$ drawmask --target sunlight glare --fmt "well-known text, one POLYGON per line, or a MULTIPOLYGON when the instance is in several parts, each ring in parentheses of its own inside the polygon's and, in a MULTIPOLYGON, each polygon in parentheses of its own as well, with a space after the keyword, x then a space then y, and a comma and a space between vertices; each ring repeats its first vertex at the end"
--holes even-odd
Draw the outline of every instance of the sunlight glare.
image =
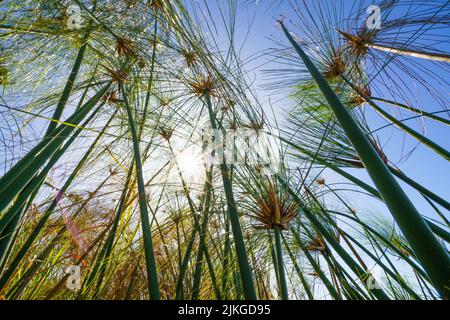
POLYGON ((176 154, 177 161, 184 179, 189 182, 198 182, 202 181, 204 174, 204 169, 203 160, 201 152, 198 147, 191 146, 187 148, 176 154))

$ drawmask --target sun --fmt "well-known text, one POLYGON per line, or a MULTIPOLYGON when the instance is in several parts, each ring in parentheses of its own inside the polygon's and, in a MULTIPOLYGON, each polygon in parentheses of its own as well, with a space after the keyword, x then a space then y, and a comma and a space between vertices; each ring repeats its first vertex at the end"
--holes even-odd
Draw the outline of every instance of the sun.
POLYGON ((205 169, 202 154, 200 148, 193 146, 184 149, 176 154, 176 160, 183 177, 187 182, 201 182, 204 177, 205 173, 205 169))

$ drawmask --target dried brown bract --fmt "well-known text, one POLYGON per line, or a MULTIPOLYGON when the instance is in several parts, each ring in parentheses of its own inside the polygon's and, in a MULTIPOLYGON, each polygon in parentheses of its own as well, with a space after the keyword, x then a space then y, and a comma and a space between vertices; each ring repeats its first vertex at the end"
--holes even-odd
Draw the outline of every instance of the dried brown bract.
POLYGON ((258 204, 259 208, 253 214, 260 224, 253 226, 258 229, 273 229, 277 227, 283 230, 287 230, 291 221, 297 215, 298 205, 285 193, 279 194, 275 188, 273 183, 269 181, 267 193, 263 197, 258 200, 258 204))
POLYGON ((158 132, 165 140, 169 141, 171 138, 174 130, 170 128, 162 127, 161 126, 158 130, 158 132))
POLYGON ((346 67, 345 59, 344 59, 341 48, 338 48, 338 49, 328 63, 325 68, 324 75, 327 79, 333 79, 344 74, 346 67))
POLYGON ((120 56, 126 56, 130 57, 135 56, 133 49, 133 44, 131 40, 121 38, 119 39, 118 39, 116 43, 115 52, 120 56))
POLYGON ((325 247, 323 240, 318 236, 315 237, 315 238, 310 241, 310 242, 306 247, 307 250, 310 251, 322 251, 326 248, 325 247))
POLYGON ((126 72, 123 70, 114 70, 106 66, 102 65, 106 70, 107 71, 107 75, 110 76, 112 81, 115 82, 122 82, 126 81, 128 76, 126 72))
POLYGON ((187 67, 191 67, 198 61, 198 57, 197 53, 193 50, 189 49, 184 49, 180 51, 183 57, 187 67))
POLYGON ((198 80, 190 82, 190 85, 192 89, 192 91, 196 96, 201 97, 207 94, 210 96, 216 96, 216 87, 213 79, 210 74, 207 77, 203 77, 198 79, 198 80))

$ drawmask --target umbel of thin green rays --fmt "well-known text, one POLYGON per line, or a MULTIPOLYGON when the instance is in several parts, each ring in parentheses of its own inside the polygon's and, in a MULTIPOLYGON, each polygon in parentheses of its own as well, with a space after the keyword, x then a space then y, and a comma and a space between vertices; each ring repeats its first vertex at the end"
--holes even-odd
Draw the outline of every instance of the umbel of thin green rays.
POLYGON ((333 91, 328 83, 289 32, 282 21, 280 22, 283 32, 301 58, 324 95, 340 124, 356 150, 371 177, 397 223, 419 259, 434 285, 443 298, 450 298, 450 258, 447 252, 434 236, 431 230, 399 185, 373 147, 364 135, 356 122, 333 91))

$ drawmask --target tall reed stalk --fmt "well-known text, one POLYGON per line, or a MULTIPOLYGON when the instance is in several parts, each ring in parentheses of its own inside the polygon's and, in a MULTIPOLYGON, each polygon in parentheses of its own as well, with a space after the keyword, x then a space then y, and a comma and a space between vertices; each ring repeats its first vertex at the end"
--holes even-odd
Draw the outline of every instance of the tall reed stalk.
MULTIPOLYGON (((253 279, 245 246, 236 205, 234 198, 228 165, 223 160, 220 166, 224 190, 227 202, 227 208, 229 215, 233 234, 233 238, 235 245, 243 287, 245 298, 249 300, 256 300, 256 294, 253 283, 253 279)), ((210 123, 213 130, 218 130, 218 128, 210 96, 208 92, 204 92, 205 103, 208 110, 210 123)), ((217 141, 215 145, 222 146, 223 141, 217 141)))
POLYGON ((156 267, 156 262, 154 254, 151 228, 147 206, 146 194, 142 166, 140 150, 138 136, 132 112, 124 85, 119 81, 119 87, 123 97, 125 105, 133 141, 134 158, 136 170, 138 189, 138 195, 143 239, 144 243, 148 289, 151 300, 160 300, 160 294, 158 280, 158 275, 156 267))

